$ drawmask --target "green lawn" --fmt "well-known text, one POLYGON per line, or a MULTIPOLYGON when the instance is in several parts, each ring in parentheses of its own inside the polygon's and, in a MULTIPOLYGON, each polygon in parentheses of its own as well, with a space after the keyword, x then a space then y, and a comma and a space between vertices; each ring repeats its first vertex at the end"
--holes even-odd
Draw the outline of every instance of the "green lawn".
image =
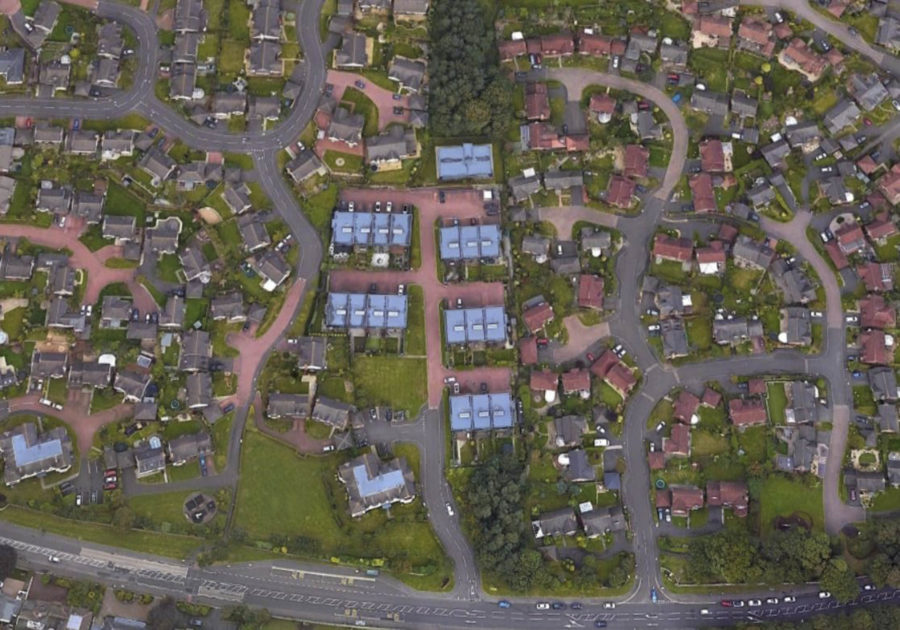
POLYGON ((327 150, 322 158, 331 171, 338 173, 349 174, 359 174, 363 165, 363 160, 361 156, 348 154, 335 151, 327 150))
POLYGON ((2 314, 2 320, 0 320, 0 327, 8 335, 11 340, 21 340, 24 326, 24 319, 27 313, 27 309, 23 307, 18 307, 2 314))
POLYGON ((364 136, 373 136, 377 134, 379 129, 378 124, 379 115, 378 108, 372 100, 362 92, 355 88, 349 87, 345 91, 341 99, 342 104, 349 104, 354 113, 363 115, 365 119, 365 125, 363 131, 364 136))
POLYGON ((265 436, 251 428, 246 432, 242 454, 242 471, 237 498, 236 524, 255 540, 268 541, 272 535, 301 537, 307 556, 324 559, 340 557, 343 561, 376 564, 381 559, 404 581, 420 588, 440 589, 445 580, 451 580, 450 565, 424 516, 424 509, 418 501, 405 506, 394 505, 389 512, 376 510, 356 520, 348 515, 346 494, 334 474, 343 460, 343 455, 309 458, 299 457, 294 450, 265 436), (290 488, 283 492, 273 492, 274 488, 290 488))
POLYGON ((697 350, 706 350, 711 347, 713 339, 713 329, 712 322, 707 316, 696 316, 687 319, 686 331, 689 343, 691 347, 697 350))
POLYGON ((761 485, 759 498, 760 504, 760 519, 761 535, 765 535, 772 531, 772 522, 778 516, 789 516, 796 512, 802 513, 807 517, 811 517, 815 529, 821 531, 824 526, 824 512, 821 487, 818 483, 811 487, 799 480, 778 476, 771 476, 761 485))
POLYGON ((417 285, 408 286, 408 326, 406 334, 406 354, 419 356, 425 355, 426 351, 424 311, 424 296, 422 288, 417 285))
POLYGON ((705 457, 714 456, 727 453, 730 449, 729 441, 724 435, 698 430, 693 430, 691 438, 691 450, 692 456, 699 457, 705 457))
MULTIPOLYGON (((219 71, 224 74, 229 75, 236 75, 240 73, 243 68, 244 55, 245 49, 245 43, 228 39, 224 39, 221 44, 221 49, 219 55, 219 71)), ((236 5, 242 3, 232 3, 236 5)))
POLYGON ((354 359, 352 368, 356 394, 357 406, 362 407, 377 405, 386 405, 405 410, 409 418, 414 417, 426 401, 426 384, 427 372, 425 359, 417 359, 386 356, 360 356, 354 359))
MULTIPOLYGON (((166 523, 179 526, 189 524, 183 513, 183 502, 192 494, 188 492, 172 492, 159 494, 136 496, 128 499, 128 503, 136 515, 149 519, 156 523, 162 524, 166 523)), ((224 516, 220 512, 215 518, 224 520, 224 516)), ((172 467, 167 470, 171 473, 172 467)), ((198 467, 195 462, 194 468, 198 467)), ((189 467, 186 465, 181 468, 189 467)))
POLYGON ((873 500, 872 506, 872 510, 877 511, 893 511, 900 510, 900 488, 895 488, 889 487, 883 492, 877 494, 873 500))
POLYGON ((773 424, 785 424, 785 409, 787 404, 787 400, 784 383, 780 382, 774 382, 767 385, 767 399, 769 418, 773 424))

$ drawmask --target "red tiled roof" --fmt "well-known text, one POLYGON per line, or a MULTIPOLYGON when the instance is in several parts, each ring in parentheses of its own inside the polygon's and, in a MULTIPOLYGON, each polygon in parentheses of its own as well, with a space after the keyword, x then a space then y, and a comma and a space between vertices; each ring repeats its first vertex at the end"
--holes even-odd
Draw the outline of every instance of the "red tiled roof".
POLYGON ((860 349, 860 362, 872 365, 882 365, 890 363, 893 357, 885 342, 885 334, 883 330, 875 329, 863 332, 859 335, 858 342, 860 349))
POLYGON ((700 143, 699 148, 702 170, 711 173, 725 172, 725 158, 722 141, 716 139, 711 139, 700 143))
POLYGON ((531 372, 530 381, 530 389, 533 391, 556 391, 558 384, 558 375, 547 370, 535 370, 531 372))
POLYGON ((659 490, 656 493, 656 499, 655 503, 657 508, 667 508, 671 507, 671 495, 669 489, 659 490))
POLYGON ((619 359, 612 350, 607 349, 598 357, 590 367, 591 373, 600 378, 605 378, 610 369, 615 365, 621 361, 619 359))
POLYGON ((891 171, 882 176, 878 181, 878 190, 882 193, 889 203, 896 206, 900 201, 900 163, 892 165, 891 171))
POLYGON ((711 177, 708 173, 702 172, 691 177, 689 184, 692 194, 694 211, 698 213, 714 212, 717 208, 711 177))
POLYGON ((762 20, 746 17, 742 19, 738 32, 738 37, 749 41, 761 47, 766 46, 770 41, 771 25, 762 20))
POLYGON ((787 22, 783 22, 778 24, 773 27, 773 31, 777 38, 782 40, 792 36, 793 32, 790 26, 787 22))
POLYGON ((631 178, 643 178, 647 176, 648 171, 650 150, 640 145, 630 144, 625 147, 624 158, 624 176, 631 178))
POLYGON ((579 51, 586 54, 599 55, 620 55, 625 53, 626 44, 623 40, 602 35, 582 33, 579 37, 578 45, 579 51))
POLYGON ((860 325, 864 328, 894 328, 896 325, 896 312, 894 308, 886 302, 883 296, 876 294, 871 294, 858 301, 860 316, 860 325))
POLYGON ((873 292, 881 292, 893 290, 893 267, 889 264, 872 262, 868 262, 857 266, 856 271, 868 291, 873 292))
POLYGON ((573 369, 562 374, 562 384, 563 392, 567 394, 576 393, 584 391, 590 391, 590 374, 587 370, 581 369, 573 369))
POLYGON ((676 399, 674 403, 674 418, 680 422, 690 425, 692 417, 696 412, 699 407, 700 399, 695 395, 687 390, 683 390, 676 399))
POLYGON ((728 223, 721 223, 718 233, 718 238, 727 243, 733 243, 739 232, 738 228, 728 223))
POLYGON ((607 372, 605 376, 605 380, 610 386, 624 397, 635 385, 637 381, 632 370, 620 362, 613 365, 607 372))
POLYGON ((663 234, 658 234, 654 240, 653 253, 655 257, 683 262, 689 262, 693 254, 693 243, 690 239, 682 237, 680 238, 673 237, 663 234))
POLYGON ((795 37, 784 50, 782 54, 786 56, 807 73, 811 75, 818 75, 825 69, 826 63, 825 59, 814 51, 801 39, 795 37))
POLYGON ((671 489, 672 499, 671 497, 672 504, 671 508, 673 516, 686 516, 693 510, 701 509, 704 505, 704 498, 702 489, 694 487, 672 487, 671 489))
POLYGON ((526 41, 521 39, 519 40, 507 40, 501 41, 498 45, 498 47, 501 59, 506 60, 510 60, 516 57, 527 53, 526 41))
POLYGON ((708 506, 722 506, 732 508, 736 516, 743 517, 747 516, 748 506, 748 491, 745 482, 729 481, 708 481, 706 486, 707 502, 708 506))
POLYGON ((591 96, 589 104, 589 111, 596 113, 602 113, 613 114, 616 106, 616 99, 604 93, 598 93, 591 96))
POLYGON ((606 201, 611 205, 623 208, 627 208, 631 206, 636 188, 635 182, 624 177, 616 175, 611 175, 608 185, 606 201))
POLYGON ((878 169, 878 165, 871 156, 867 154, 862 158, 856 162, 857 167, 861 170, 864 174, 869 175, 878 169))
POLYGON ((555 55, 570 54, 574 52, 575 46, 573 37, 571 33, 558 33, 541 36, 541 50, 544 55, 555 55))
POLYGON ((865 237, 859 224, 855 221, 847 221, 834 231, 835 236, 838 241, 841 248, 845 253, 853 253, 859 250, 865 245, 865 237))
POLYGON ((672 427, 670 437, 663 439, 663 450, 666 454, 675 455, 682 455, 686 456, 690 454, 691 430, 688 425, 681 424, 677 424, 672 427))
POLYGON ((530 120, 547 120, 550 116, 550 108, 547 85, 544 83, 530 82, 525 85, 525 100, 526 118, 530 120))
POLYGON ((887 213, 880 213, 875 219, 864 227, 870 239, 875 240, 879 240, 888 238, 897 234, 898 230, 895 224, 887 213))
POLYGON ((730 37, 732 33, 732 24, 731 19, 723 16, 713 15, 702 15, 698 21, 695 29, 707 35, 721 38, 730 37))
POLYGON ((716 240, 710 242, 709 247, 699 248, 695 252, 698 263, 703 264, 714 263, 725 264, 727 258, 723 243, 724 242, 716 240))
POLYGON ((760 399, 733 399, 729 401, 729 416, 733 424, 737 426, 746 426, 758 424, 764 424, 767 420, 767 414, 765 405, 760 399))
POLYGON ((585 133, 586 134, 572 134, 565 136, 564 141, 566 150, 570 152, 586 151, 590 149, 590 139, 589 135, 585 133))
POLYGON ((665 454, 661 451, 654 451, 648 453, 648 462, 650 470, 661 470, 665 468, 665 454))
POLYGON ((759 378, 753 378, 748 381, 748 392, 752 395, 764 395, 767 390, 766 380, 759 378))
POLYGON ((545 324, 552 320, 554 316, 552 308, 547 302, 542 303, 532 307, 523 312, 523 319, 529 331, 535 333, 542 329, 545 324))
POLYGON ((706 406, 713 407, 717 407, 721 403, 722 395, 714 389, 707 387, 704 392, 701 399, 701 403, 706 406))
POLYGON ((556 150, 565 148, 565 143, 560 137, 557 131, 552 125, 542 122, 533 122, 528 125, 529 137, 529 149, 536 150, 556 150))
POLYGON ((841 250, 836 241, 832 240, 825 244, 824 248, 835 266, 837 270, 841 270, 849 266, 849 262, 845 254, 841 250))
POLYGON ((591 274, 580 274, 578 281, 578 292, 577 303, 579 307, 586 308, 603 309, 603 304, 605 283, 603 278, 599 276, 591 274))
POLYGON ((537 350, 536 337, 532 336, 521 338, 518 343, 519 353, 519 360, 522 365, 533 365, 537 363, 537 350))

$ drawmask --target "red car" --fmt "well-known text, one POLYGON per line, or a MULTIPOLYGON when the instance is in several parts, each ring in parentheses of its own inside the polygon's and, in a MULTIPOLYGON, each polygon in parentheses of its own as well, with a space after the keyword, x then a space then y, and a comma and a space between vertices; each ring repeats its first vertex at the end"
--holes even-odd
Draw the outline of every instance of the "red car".
POLYGON ((548 339, 544 338, 539 338, 536 342, 536 344, 540 347, 544 347, 548 345, 549 341, 548 339))
POLYGON ((104 484, 103 488, 108 491, 115 490, 117 487, 117 483, 113 481, 104 484))
POLYGON ((588 354, 587 352, 586 358, 589 363, 593 363, 595 359, 594 355, 593 354, 589 352, 588 354))
POLYGON ((732 601, 730 600, 721 600, 720 604, 724 607, 732 607, 733 605, 732 601))
POLYGON ((872 120, 868 118, 864 118, 863 121, 866 126, 870 126, 873 124, 872 120))

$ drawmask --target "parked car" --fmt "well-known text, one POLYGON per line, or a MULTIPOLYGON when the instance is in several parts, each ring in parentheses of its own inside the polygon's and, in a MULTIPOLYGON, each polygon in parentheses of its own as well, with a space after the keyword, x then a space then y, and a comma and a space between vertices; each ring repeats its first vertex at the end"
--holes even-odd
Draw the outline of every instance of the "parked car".
POLYGON ((758 599, 751 599, 747 601, 749 607, 758 607, 762 605, 762 601, 758 599))
POLYGON ((363 89, 366 87, 366 83, 364 81, 360 80, 356 80, 354 84, 356 88, 363 89))
POLYGON ((604 609, 614 609, 616 606, 615 602, 605 602, 603 605, 604 609))
POLYGON ((770 604, 775 605, 779 603, 779 598, 777 597, 770 597, 765 600, 766 604, 770 604))
POLYGON ((451 504, 448 502, 444 504, 446 508, 449 516, 454 516, 454 511, 451 504))
POLYGON ((507 609, 511 607, 511 605, 509 601, 505 600, 500 600, 497 605, 501 608, 507 609))
POLYGON ((832 597, 832 594, 828 591, 819 591, 817 595, 818 599, 828 599, 832 597))
POLYGON ((874 584, 868 583, 862 586, 863 590, 866 591, 872 591, 877 590, 877 588, 874 584))
POLYGON ((547 602, 537 602, 535 606, 537 610, 549 610, 551 605, 547 602))
POLYGON ((783 597, 783 602, 786 603, 794 603, 797 601, 796 597, 791 595, 788 595, 783 597))

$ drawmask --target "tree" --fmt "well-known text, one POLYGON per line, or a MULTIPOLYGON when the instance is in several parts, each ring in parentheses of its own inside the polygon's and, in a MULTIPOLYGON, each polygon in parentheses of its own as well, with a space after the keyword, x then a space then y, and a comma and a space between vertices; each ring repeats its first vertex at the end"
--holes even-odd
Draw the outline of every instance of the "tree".
POLYGON ((174 630, 180 618, 180 615, 176 608, 174 600, 169 597, 163 597, 159 603, 148 612, 147 625, 149 630, 174 630))
POLYGON ((17 555, 16 550, 12 547, 8 545, 0 545, 0 582, 4 581, 14 570, 16 565, 17 555))
POLYGON ((837 601, 845 603, 854 599, 859 595, 859 586, 856 580, 853 572, 842 558, 834 558, 830 560, 823 573, 821 581, 821 585, 823 589, 830 591, 837 601))

